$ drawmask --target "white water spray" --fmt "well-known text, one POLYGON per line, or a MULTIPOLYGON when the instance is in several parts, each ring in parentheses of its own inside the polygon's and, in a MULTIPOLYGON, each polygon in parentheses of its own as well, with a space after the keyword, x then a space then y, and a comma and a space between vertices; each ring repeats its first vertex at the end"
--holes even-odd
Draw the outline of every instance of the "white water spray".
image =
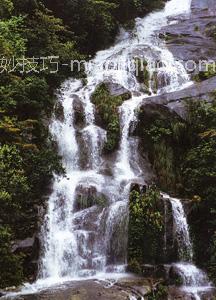
MULTIPOLYGON (((63 157, 63 163, 66 170, 66 177, 56 177, 53 187, 53 192, 49 200, 47 213, 43 230, 44 252, 41 264, 41 276, 44 282, 56 282, 76 278, 80 276, 98 276, 108 270, 122 269, 121 265, 126 264, 127 232, 127 210, 130 187, 131 182, 145 182, 145 175, 139 167, 138 156, 133 150, 136 146, 136 140, 130 136, 130 128, 136 120, 136 112, 143 99, 150 95, 144 93, 136 79, 135 72, 129 68, 116 68, 121 60, 121 65, 128 66, 137 53, 142 53, 141 57, 150 63, 153 58, 164 63, 157 75, 162 76, 166 79, 164 84, 158 88, 157 94, 178 90, 183 88, 190 83, 188 75, 181 64, 177 62, 162 40, 158 36, 158 30, 169 24, 169 19, 176 15, 190 13, 190 0, 181 1, 181 6, 177 0, 170 0, 162 11, 153 13, 142 19, 137 18, 133 34, 122 31, 117 41, 116 45, 107 50, 99 52, 91 63, 93 67, 87 72, 87 85, 83 86, 79 80, 70 80, 63 86, 59 100, 63 108, 64 121, 54 118, 50 128, 52 134, 58 145, 60 153, 63 157), (119 109, 121 124, 121 142, 111 174, 105 174, 103 167, 106 161, 102 155, 102 151, 106 136, 105 132, 95 124, 94 106, 91 102, 91 96, 97 85, 103 81, 107 81, 120 85, 132 93, 132 98, 124 103, 119 109), (77 210, 77 196, 81 190, 88 194, 92 190, 100 197, 105 197, 107 201, 105 207, 95 204, 82 210, 77 210), (85 118, 83 128, 76 128, 74 117, 74 99, 78 99, 83 107, 85 118), (82 157, 83 148, 87 149, 86 157, 82 157)), ((155 70, 150 68, 150 76, 154 74, 155 70)), ((151 78, 149 83, 151 92, 151 78)))
POLYGON ((182 281, 182 290, 194 296, 196 300, 201 300, 200 294, 207 291, 213 287, 209 282, 207 275, 203 271, 199 269, 194 265, 192 261, 193 257, 193 249, 190 237, 189 228, 184 208, 182 202, 178 199, 169 196, 169 195, 162 193, 164 200, 170 202, 172 207, 173 223, 173 239, 177 241, 178 246, 179 256, 180 263, 173 264, 179 275, 182 281))

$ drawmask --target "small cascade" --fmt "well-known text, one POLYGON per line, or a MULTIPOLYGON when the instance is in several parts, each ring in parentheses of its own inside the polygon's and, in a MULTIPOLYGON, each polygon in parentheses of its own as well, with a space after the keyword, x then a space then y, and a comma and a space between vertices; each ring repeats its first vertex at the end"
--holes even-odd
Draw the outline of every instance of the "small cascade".
POLYGON ((181 275, 183 281, 183 285, 186 287, 205 287, 209 286, 209 281, 207 275, 202 271, 198 269, 194 265, 187 263, 178 263, 180 264, 175 264, 176 267, 179 271, 181 275))
POLYGON ((173 236, 175 241, 176 239, 178 246, 178 251, 179 251, 178 255, 180 260, 183 261, 192 261, 193 257, 193 251, 189 233, 189 227, 187 221, 187 220, 183 206, 180 200, 176 198, 173 198, 163 193, 163 197, 166 201, 170 201, 172 209, 173 219, 174 222, 173 227, 173 236))
POLYGON ((167 223, 168 207, 166 199, 164 202, 164 247, 163 251, 164 253, 164 257, 168 256, 167 255, 167 230, 168 225, 167 223))
POLYGON ((203 300, 202 296, 204 296, 209 293, 212 289, 213 287, 209 281, 209 280, 206 274, 201 270, 192 264, 188 263, 179 263, 174 265, 177 271, 181 278, 183 286, 181 289, 184 292, 188 295, 192 295, 193 296, 195 300, 203 300))
POLYGON ((192 295, 196 300, 200 300, 202 299, 200 295, 212 288, 212 286, 206 274, 195 266, 192 261, 193 259, 193 247, 191 242, 188 223, 184 208, 182 203, 179 199, 171 197, 169 195, 162 193, 162 196, 165 201, 169 201, 171 203, 173 219, 173 240, 176 240, 178 245, 178 252, 180 263, 176 263, 172 265, 172 267, 181 279, 182 283, 182 291, 192 295))

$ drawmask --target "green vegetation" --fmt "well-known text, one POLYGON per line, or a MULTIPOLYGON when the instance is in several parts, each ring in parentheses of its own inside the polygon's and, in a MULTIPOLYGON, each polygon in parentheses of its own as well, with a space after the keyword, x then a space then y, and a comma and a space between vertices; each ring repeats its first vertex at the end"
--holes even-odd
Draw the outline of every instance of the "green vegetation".
POLYGON ((99 85, 95 91, 92 96, 92 100, 96 107, 96 111, 101 119, 101 124, 100 124, 103 128, 107 130, 107 140, 104 146, 104 150, 106 153, 111 152, 117 148, 119 144, 120 138, 120 126, 118 108, 123 102, 125 100, 129 99, 130 95, 127 93, 120 96, 111 96, 107 86, 104 83, 99 85))
POLYGON ((194 80, 198 82, 200 82, 210 78, 216 76, 216 62, 214 63, 208 64, 205 66, 205 70, 204 71, 200 71, 199 73, 194 76, 194 80))
POLYGON ((164 5, 164 0, 132 0, 128 1, 124 0, 95 0, 77 1, 65 0, 61 1, 57 0, 44 0, 45 5, 54 12, 55 16, 63 19, 65 24, 69 30, 73 32, 73 37, 79 48, 79 50, 85 53, 94 53, 96 50, 105 48, 109 44, 114 41, 115 36, 118 30, 118 25, 122 24, 126 25, 137 16, 143 16, 153 9, 160 8, 164 5))
POLYGON ((168 296, 168 290, 167 286, 163 285, 164 284, 159 284, 156 289, 151 292, 151 294, 147 295, 147 300, 166 300, 168 296))
POLYGON ((190 196, 194 201, 193 209, 190 218, 191 225, 194 233, 196 257, 198 262, 199 263, 210 268, 214 274, 216 273, 215 246, 215 232, 216 224, 215 220, 216 204, 216 189, 215 185, 216 179, 216 102, 212 103, 201 102, 193 105, 190 104, 188 108, 190 113, 189 116, 189 124, 188 128, 191 138, 191 143, 189 148, 185 155, 185 159, 182 165, 182 176, 186 194, 190 196), (203 252, 203 245, 205 245, 205 252, 203 252))
POLYGON ((76 198, 77 204, 77 208, 81 210, 88 208, 95 205, 101 207, 106 207, 107 205, 107 200, 105 196, 103 195, 98 195, 100 196, 95 195, 93 196, 79 195, 77 199, 76 198))
POLYGON ((161 241, 164 224, 163 213, 162 207, 161 209, 160 193, 156 188, 151 188, 144 194, 134 190, 131 192, 130 199, 129 231, 128 252, 129 270, 140 274, 142 270, 141 269, 141 264, 149 263, 156 264, 161 253, 161 241))
POLYGON ((135 61, 136 73, 136 77, 138 81, 141 85, 141 88, 143 92, 151 95, 150 86, 150 81, 151 83, 151 87, 154 93, 156 94, 158 89, 158 80, 157 75, 158 77, 157 71, 154 71, 151 75, 148 69, 148 62, 142 58, 135 58, 134 61, 135 61))
POLYGON ((149 85, 150 80, 150 76, 149 72, 147 68, 148 62, 144 60, 139 58, 135 58, 136 74, 137 79, 139 83, 143 85, 142 88, 144 92, 148 93, 149 91, 150 86, 149 85))
POLYGON ((207 26, 205 31, 207 35, 208 36, 215 39, 213 40, 216 40, 216 26, 212 24, 209 24, 209 26, 207 26))
POLYGON ((10 230, 5 226, 0 226, 0 261, 1 271, 0 278, 1 286, 6 287, 6 286, 17 285, 21 282, 23 278, 22 261, 22 256, 16 255, 14 255, 11 251, 11 247, 10 243, 12 238, 10 230))
POLYGON ((138 124, 137 132, 142 137, 144 150, 148 152, 150 161, 159 180, 159 185, 162 190, 171 191, 169 192, 181 190, 180 170, 178 166, 182 161, 182 152, 185 148, 188 139, 187 135, 187 130, 185 122, 179 117, 169 112, 170 111, 161 106, 156 107, 150 104, 145 108, 140 110, 139 115, 139 119, 143 121, 138 124))
MULTIPOLYGON (((81 78, 85 83, 85 76, 84 72, 71 71, 69 67, 60 67, 63 63, 68 63, 72 60, 81 60, 94 54, 96 50, 106 47, 114 40, 120 23, 125 24, 131 21, 135 16, 142 15, 163 4, 163 0, 134 0, 130 1, 118 0, 107 1, 89 0, 82 1, 62 0, 0 0, 0 152, 0 267, 1 271, 0 280, 0 288, 10 285, 16 285, 32 277, 31 271, 22 266, 26 264, 24 255, 16 255, 11 252, 11 244, 13 240, 31 237, 38 229, 38 208, 44 204, 43 196, 50 192, 49 187, 54 172, 63 172, 59 158, 56 153, 55 145, 49 136, 47 124, 55 103, 55 91, 65 79, 71 76, 81 78), (59 70, 57 73, 55 61, 59 61, 59 70), (23 61, 25 65, 25 70, 21 69, 23 61), (53 60, 48 57, 60 57, 53 60), (44 60, 38 59, 44 56, 44 60), (24 60, 23 56, 29 60, 24 60)), ((117 114, 117 107, 124 99, 120 97, 110 97, 105 88, 99 88, 95 97, 97 107, 102 116, 105 125, 108 130, 108 140, 105 146, 105 151, 110 151, 117 147, 120 129, 117 114), (103 103, 101 96, 107 100, 103 103)))
POLYGON ((159 180, 158 184, 161 189, 177 194, 181 197, 186 197, 192 200, 192 210, 189 216, 189 221, 193 235, 197 263, 205 267, 209 267, 211 273, 215 276, 216 272, 215 247, 215 232, 216 224, 215 220, 216 206, 216 190, 215 186, 216 178, 216 102, 210 103, 203 101, 192 101, 187 103, 187 120, 184 120, 162 107, 156 110, 153 106, 146 115, 141 110, 140 115, 142 119, 142 126, 138 127, 138 132, 144 139, 143 147, 149 152, 149 156, 159 180), (205 250, 203 253, 203 245, 205 245, 205 250))

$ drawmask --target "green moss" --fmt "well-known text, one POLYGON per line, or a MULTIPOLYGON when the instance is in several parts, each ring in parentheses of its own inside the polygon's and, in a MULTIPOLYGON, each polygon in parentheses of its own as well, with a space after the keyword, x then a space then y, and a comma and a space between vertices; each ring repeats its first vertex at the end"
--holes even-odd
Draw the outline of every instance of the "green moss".
POLYGON ((139 112, 139 119, 142 120, 139 125, 138 134, 142 137, 144 141, 143 146, 145 151, 149 152, 149 158, 152 164, 154 170, 157 175, 158 179, 158 184, 162 190, 171 191, 177 191, 181 186, 181 182, 179 174, 178 164, 181 160, 184 150, 184 144, 182 141, 186 142, 185 138, 186 136, 186 126, 184 122, 178 117, 169 113, 169 111, 159 106, 158 105, 158 110, 155 110, 153 106, 147 114, 144 109, 139 112))
POLYGON ((155 94, 157 93, 158 89, 158 83, 157 74, 158 76, 157 71, 155 71, 152 76, 152 89, 155 94))
POLYGON ((150 188, 144 195, 136 191, 132 191, 130 197, 129 231, 128 250, 128 255, 129 267, 130 271, 141 272, 141 265, 146 263, 150 263, 154 264, 158 262, 161 258, 161 239, 164 226, 164 220, 162 210, 160 206, 160 194, 158 190, 154 188, 150 188))
POLYGON ((168 287, 162 284, 159 284, 156 288, 156 289, 152 291, 148 296, 147 294, 147 300, 167 300, 168 294, 168 287))
POLYGON ((207 36, 208 36, 214 39, 215 41, 216 39, 216 26, 214 25, 212 25, 208 24, 210 25, 206 28, 205 32, 206 31, 207 36))
POLYGON ((105 196, 94 197, 90 197, 82 196, 80 195, 77 200, 78 208, 83 210, 84 209, 88 208, 92 206, 96 205, 100 207, 106 207, 107 205, 107 200, 105 196))
POLYGON ((118 108, 122 104, 124 100, 126 100, 131 96, 127 93, 120 96, 111 96, 107 87, 106 84, 102 83, 96 89, 92 96, 92 102, 95 104, 96 110, 100 118, 101 118, 102 126, 107 132, 107 140, 104 146, 104 151, 107 153, 114 151, 118 147, 120 138, 120 126, 118 108))
POLYGON ((199 73, 195 75, 193 79, 198 82, 200 82, 208 79, 212 77, 216 76, 216 63, 212 64, 207 64, 206 66, 206 70, 204 71, 200 71, 199 73))
POLYGON ((21 284, 24 278, 23 274, 22 261, 22 256, 20 255, 16 255, 11 252, 11 232, 9 228, 5 226, 0 226, 0 270, 1 268, 0 277, 0 288, 4 288, 8 286, 17 285, 21 284))
POLYGON ((149 83, 150 79, 150 75, 148 69, 148 65, 147 61, 144 60, 140 58, 135 58, 136 76, 137 79, 139 83, 141 83, 143 86, 144 92, 149 92, 150 85, 149 83))
MULTIPOLYGON (((216 190, 215 186, 216 172, 216 105, 215 100, 211 103, 204 101, 193 101, 189 100, 186 104, 187 114, 187 119, 183 120, 173 113, 172 114, 161 106, 146 106, 140 111, 139 120, 137 131, 139 136, 144 140, 143 149, 148 152, 150 160, 158 177, 158 185, 164 190, 175 194, 183 198, 191 199, 191 206, 190 213, 188 217, 193 239, 195 258, 197 262, 205 268, 208 266, 213 279, 216 273, 215 236, 216 221, 215 223, 216 209, 215 201, 216 195, 216 190), (205 250, 203 253, 203 245, 205 245, 205 250)), ((215 96, 213 92, 212 97, 215 96)))
POLYGON ((128 269, 129 271, 134 273, 137 274, 142 274, 141 262, 139 261, 135 258, 130 258, 128 265, 128 269))

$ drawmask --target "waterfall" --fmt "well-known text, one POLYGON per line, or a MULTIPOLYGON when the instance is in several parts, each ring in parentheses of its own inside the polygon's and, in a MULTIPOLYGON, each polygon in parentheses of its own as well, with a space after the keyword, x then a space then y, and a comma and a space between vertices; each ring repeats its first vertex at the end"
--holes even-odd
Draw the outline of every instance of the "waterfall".
POLYGON ((59 94, 59 102, 63 109, 63 116, 61 120, 54 116, 50 126, 50 131, 58 146, 59 152, 63 158, 63 162, 66 172, 66 176, 55 176, 52 193, 48 202, 48 208, 42 232, 44 252, 41 259, 40 280, 55 282, 85 276, 99 276, 107 272, 123 272, 126 263, 127 249, 128 202, 131 182, 145 183, 146 175, 139 166, 136 140, 130 136, 130 128, 136 120, 136 112, 144 98, 149 97, 149 93, 158 94, 179 90, 191 83, 183 65, 175 60, 171 52, 166 48, 166 44, 158 37, 158 31, 164 26, 168 25, 172 17, 181 14, 187 15, 190 11, 190 0, 182 0, 180 5, 178 0, 170 0, 166 4, 164 9, 150 14, 144 18, 137 18, 132 35, 122 29, 115 45, 107 50, 98 52, 96 56, 90 63, 91 67, 87 71, 87 84, 83 85, 81 81, 72 79, 66 82, 62 87, 59 94), (120 85, 131 92, 132 98, 123 103, 119 110, 121 125, 121 142, 110 172, 103 171, 107 161, 102 154, 103 146, 106 140, 106 132, 95 124, 95 109, 91 101, 91 97, 97 85, 105 80, 120 85), (156 71, 154 67, 150 67, 149 92, 144 92, 137 80, 134 71, 128 66, 138 52, 143 57, 150 65, 152 60, 162 61, 163 65, 157 72, 158 78, 164 77, 164 84, 158 87, 156 92, 152 87, 152 78, 156 71), (78 199, 92 194, 96 197, 105 199, 105 206, 94 202, 82 208, 77 205, 78 199), (75 120, 75 101, 79 101, 84 113, 84 119, 81 127, 77 126, 75 120), (120 65, 126 68, 115 68, 120 65))
POLYGON ((189 228, 187 221, 187 220, 183 206, 180 200, 175 198, 173 198, 165 194, 162 194, 163 197, 166 203, 168 201, 171 203, 173 219, 173 236, 176 241, 177 241, 179 254, 178 252, 179 260, 184 261, 192 261, 193 257, 193 251, 192 244, 190 239, 189 228))
POLYGON ((179 258, 180 262, 173 264, 173 266, 181 278, 183 287, 182 286, 182 290, 194 296, 196 300, 200 300, 201 298, 199 294, 209 290, 212 286, 208 279, 207 275, 201 270, 196 267, 192 262, 193 258, 193 250, 192 243, 190 238, 189 227, 186 216, 184 208, 182 203, 179 199, 171 197, 169 195, 162 193, 162 197, 164 198, 165 202, 169 201, 171 203, 173 219, 173 239, 177 241, 178 246, 179 258))

